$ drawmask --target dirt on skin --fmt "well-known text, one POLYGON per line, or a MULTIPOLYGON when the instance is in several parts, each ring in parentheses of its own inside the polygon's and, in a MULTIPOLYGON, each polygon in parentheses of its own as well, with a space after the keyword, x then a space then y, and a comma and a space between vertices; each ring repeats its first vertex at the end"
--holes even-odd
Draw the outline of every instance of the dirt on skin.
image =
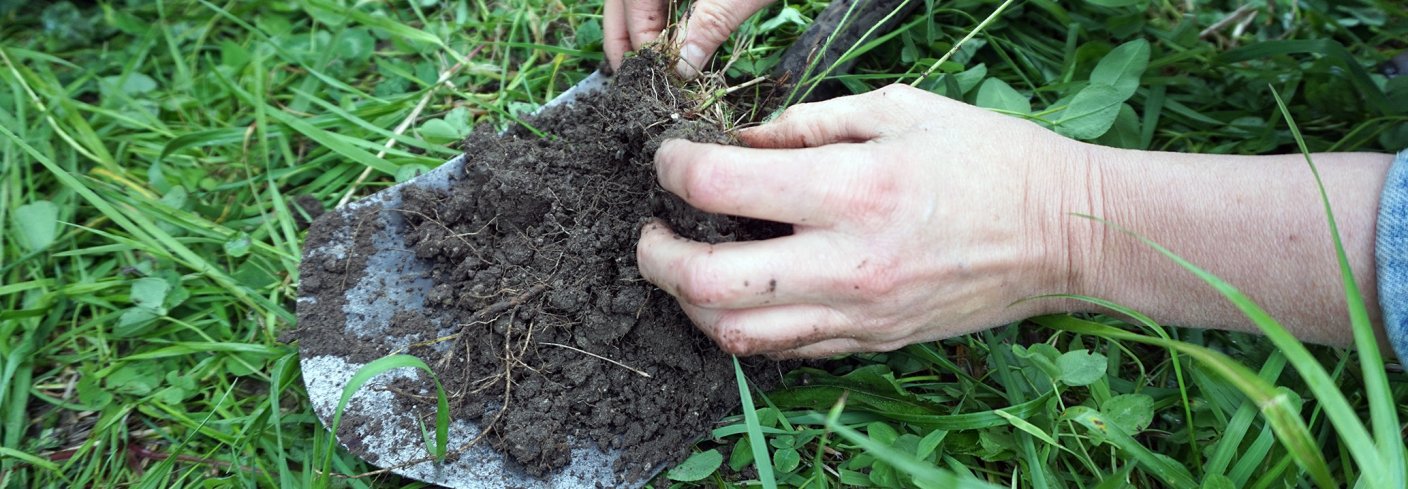
MULTIPOLYGON (((690 323, 673 298, 640 277, 634 255, 640 227, 654 217, 662 218, 683 237, 710 242, 765 239, 790 233, 790 226, 701 213, 658 186, 652 157, 662 141, 671 137, 731 144, 735 140, 696 111, 704 102, 679 90, 663 56, 648 52, 626 61, 605 90, 550 109, 525 121, 549 138, 518 125, 503 135, 481 126, 463 142, 466 170, 451 182, 450 192, 413 188, 403 194, 402 214, 411 227, 404 244, 431 265, 433 284, 422 313, 398 314, 391 327, 419 342, 432 342, 438 338, 436 323, 462 327, 449 356, 428 346, 410 348, 434 367, 452 398, 453 415, 493 428, 487 440, 533 475, 545 475, 571 461, 569 437, 624 451, 618 469, 631 481, 683 459, 692 443, 707 434, 715 422, 738 403, 731 359, 690 323)), ((331 298, 349 263, 305 264, 303 280, 315 282, 331 298)), ((786 366, 759 359, 745 359, 746 370, 761 387, 775 386, 786 366)), ((355 338, 347 338, 347 351, 356 351, 355 338)), ((420 392, 424 386, 406 385, 405 392, 420 392)), ((403 402, 426 402, 403 395, 403 402)), ((316 224, 309 240, 319 239, 316 224)))

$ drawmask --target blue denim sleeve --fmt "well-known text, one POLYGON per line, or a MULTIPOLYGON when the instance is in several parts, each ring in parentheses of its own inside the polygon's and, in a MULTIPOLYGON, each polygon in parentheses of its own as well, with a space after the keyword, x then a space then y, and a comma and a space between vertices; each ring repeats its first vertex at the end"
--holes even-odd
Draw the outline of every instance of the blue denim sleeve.
POLYGON ((1378 215, 1375 246, 1378 290, 1385 330, 1400 362, 1408 362, 1408 149, 1397 154, 1392 165, 1382 191, 1378 215))

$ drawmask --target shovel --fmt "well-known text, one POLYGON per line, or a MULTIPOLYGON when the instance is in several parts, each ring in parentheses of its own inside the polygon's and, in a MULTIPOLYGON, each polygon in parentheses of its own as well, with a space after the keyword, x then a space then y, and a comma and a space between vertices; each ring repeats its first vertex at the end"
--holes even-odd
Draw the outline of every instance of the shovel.
MULTIPOLYGON (((412 188, 448 190, 452 175, 463 174, 465 161, 462 155, 421 176, 328 212, 314 228, 325 239, 304 249, 303 267, 339 268, 354 279, 338 284, 301 284, 297 307, 300 328, 322 329, 323 335, 300 335, 302 373, 315 414, 330 426, 347 384, 368 359, 405 351, 411 342, 390 329, 395 314, 424 310, 424 299, 431 286, 429 267, 404 246, 407 226, 401 211, 403 193, 412 188), (309 288, 333 289, 341 292, 341 322, 329 320, 327 306, 309 288), (329 335, 363 339, 357 352, 342 351, 330 344, 317 344, 329 335), (371 255, 353 255, 354 238, 370 235, 371 255)), ((355 436, 338 439, 353 454, 399 475, 454 488, 553 487, 642 487, 654 474, 631 480, 613 470, 621 451, 605 449, 586 439, 568 439, 572 463, 544 477, 533 477, 487 443, 477 443, 448 462, 437 462, 427 455, 426 444, 404 442, 432 438, 433 408, 406 408, 398 401, 394 383, 402 379, 413 380, 421 373, 410 368, 392 369, 365 382, 348 401, 342 415, 342 434, 353 432, 355 436)), ((796 81, 805 73, 816 73, 836 63, 845 48, 853 45, 868 32, 885 32, 918 3, 912 0, 839 0, 832 3, 784 55, 774 74, 775 79, 796 81)), ((609 78, 597 71, 546 104, 544 108, 567 104, 606 87, 609 78)), ((448 446, 453 449, 467 445, 481 435, 479 424, 456 418, 449 425, 448 446)), ((810 90, 809 100, 828 98, 841 90, 835 82, 810 90)), ((681 447, 674 453, 659 453, 660 465, 676 457, 689 447, 681 447)), ((727 413, 711 413, 715 419, 727 413)), ((838 64, 837 72, 849 66, 838 64)))

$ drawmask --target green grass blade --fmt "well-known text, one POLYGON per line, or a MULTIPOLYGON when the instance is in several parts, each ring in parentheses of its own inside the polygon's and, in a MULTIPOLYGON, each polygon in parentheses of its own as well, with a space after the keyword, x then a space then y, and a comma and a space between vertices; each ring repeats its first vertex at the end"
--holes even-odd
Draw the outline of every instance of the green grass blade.
MULTIPOLYGON (((1331 60, 1344 69, 1344 73, 1359 91, 1358 95, 1367 99, 1366 107, 1382 111, 1392 106, 1388 98, 1369 73, 1341 43, 1333 39, 1298 39, 1296 40, 1273 40, 1260 42, 1225 52, 1217 57, 1218 63, 1237 63, 1275 56, 1281 56, 1293 54, 1318 54, 1331 60)), ((1273 96, 1280 97, 1273 91, 1273 96)))
MULTIPOLYGON (((1220 278, 1190 262, 1150 239, 1110 222, 1090 216, 1084 216, 1111 227, 1120 232, 1134 237, 1194 274, 1215 289, 1242 311, 1288 359, 1305 380, 1307 386, 1319 402, 1323 404, 1330 421, 1336 428, 1340 437, 1348 447, 1352 456, 1363 471, 1370 473, 1383 473, 1387 468, 1367 430, 1337 384, 1303 344, 1264 310, 1238 289, 1220 278)), ((1326 471, 1317 482, 1327 487, 1334 486, 1326 471)))
POLYGON ((1129 332, 1109 326, 1064 315, 1050 315, 1033 318, 1034 322, 1054 329, 1115 339, 1139 342, 1169 348, 1174 348, 1198 361, 1234 385, 1257 405, 1277 435, 1283 446, 1297 459, 1297 463, 1309 473, 1317 485, 1326 488, 1339 486, 1332 476, 1319 444, 1312 437, 1298 410, 1294 408, 1286 395, 1277 391, 1273 386, 1253 373, 1245 366, 1221 353, 1202 346, 1129 332))
POLYGON ((326 0, 311 0, 307 3, 315 8, 335 15, 339 14, 344 15, 361 24, 383 30, 392 35, 414 41, 428 43, 441 48, 455 60, 459 61, 465 58, 450 47, 438 37, 422 30, 406 25, 388 17, 372 15, 353 7, 334 4, 326 0))
MULTIPOLYGON (((1210 474, 1227 475, 1227 469, 1233 460, 1242 450, 1240 445, 1251 428, 1251 424, 1256 412, 1256 405, 1249 401, 1241 405, 1223 430, 1224 435, 1214 444, 1212 454, 1207 461, 1205 467, 1205 473, 1210 474)), ((1268 382, 1272 382, 1279 377, 1286 364, 1284 355, 1274 352, 1262 366, 1259 376, 1268 382)))
POLYGON ((1072 420, 1093 431, 1101 433, 1107 441, 1135 459, 1145 471, 1172 487, 1180 489, 1196 489, 1198 485, 1186 468, 1175 463, 1170 459, 1160 457, 1135 440, 1114 422, 1106 419, 1100 412, 1085 406, 1072 406, 1062 415, 1063 419, 1072 420))
MULTIPOLYGON (((1383 487, 1400 488, 1408 486, 1408 476, 1405 472, 1404 452, 1405 445, 1394 399, 1388 384, 1384 363, 1363 297, 1353 276, 1324 183, 1301 134, 1279 93, 1273 87, 1272 94, 1315 178, 1334 245, 1352 327, 1355 345, 1358 352, 1368 398, 1372 425, 1380 456, 1387 465, 1383 472, 1371 471, 1372 467, 1361 467, 1376 476, 1376 482, 1382 482, 1383 487)), ((1333 421, 1336 415, 1335 411, 1327 411, 1333 421)))
POLYGON ((0 460, 9 459, 15 459, 30 465, 53 473, 67 482, 71 482, 58 465, 51 461, 25 452, 6 447, 0 447, 0 460))
POLYGON ((777 483, 774 474, 767 442, 762 432, 761 427, 748 383, 737 357, 733 357, 734 369, 750 445, 753 451, 755 467, 760 481, 765 489, 776 489, 777 483))
POLYGON ((1005 419, 1014 427, 1056 448, 1061 448, 1061 445, 1047 433, 1039 427, 1021 418, 1003 411, 995 411, 997 415, 1005 419))
POLYGON ((291 323, 294 315, 281 306, 253 292, 211 264, 204 258, 162 230, 141 213, 124 212, 117 209, 72 175, 3 126, 0 126, 0 134, 8 138, 37 161, 60 181, 118 225, 145 242, 154 242, 169 250, 197 272, 207 276, 227 290, 238 299, 258 308, 278 313, 279 317, 291 323))
MULTIPOLYGON (((1012 357, 1010 345, 999 342, 991 330, 983 334, 988 345, 990 357, 996 369, 997 378, 1006 389, 1005 396, 1009 402, 1016 404, 1024 404, 1026 400, 1024 384, 1017 381, 1010 367, 1009 358, 1012 357)), ((1018 441, 1023 455, 1026 459, 1026 466, 1034 489, 1048 489, 1051 485, 1046 463, 1049 458, 1039 457, 1031 434, 1018 434, 1018 441)), ((1029 415, 1019 416, 1004 412, 1000 416, 1006 419, 1032 417, 1029 415)), ((1039 407, 1046 410, 1044 401, 1039 407)), ((1045 394, 1042 399, 1049 398, 1045 394)), ((1048 443, 1054 446, 1057 443, 1048 443)))
POLYGON ((837 421, 845 401, 843 398, 831 410, 826 423, 828 429, 875 456, 879 459, 912 476, 917 485, 928 488, 983 489, 997 489, 997 486, 976 479, 959 477, 949 471, 943 470, 928 463, 916 459, 911 455, 875 441, 853 429, 842 424, 837 421))
MULTIPOLYGON (((1115 302, 1095 297, 1071 294, 1054 294, 1035 297, 1027 300, 1032 300, 1048 298, 1060 298, 1077 300, 1100 306, 1135 320, 1149 330, 1162 339, 1172 341, 1172 339, 1164 327, 1145 314, 1115 302)), ((1189 394, 1189 388, 1182 365, 1182 361, 1177 350, 1173 348, 1167 348, 1179 390, 1180 399, 1184 412, 1186 425, 1190 431, 1195 430, 1197 425, 1194 418, 1192 404, 1189 394)), ((1193 450, 1194 463, 1201 465, 1201 451, 1193 450)))
MULTIPOLYGON (((438 378, 430 367, 421 359, 412 355, 400 354, 380 358, 363 366, 356 371, 344 387, 342 395, 336 408, 329 431, 331 433, 330 440, 335 441, 341 418, 348 402, 368 381, 385 372, 400 368, 416 368, 426 373, 435 383, 437 399, 437 409, 435 431, 435 446, 426 448, 437 459, 443 459, 446 454, 449 422, 449 410, 447 396, 438 378)), ((331 458, 333 450, 329 445, 326 456, 331 458)))

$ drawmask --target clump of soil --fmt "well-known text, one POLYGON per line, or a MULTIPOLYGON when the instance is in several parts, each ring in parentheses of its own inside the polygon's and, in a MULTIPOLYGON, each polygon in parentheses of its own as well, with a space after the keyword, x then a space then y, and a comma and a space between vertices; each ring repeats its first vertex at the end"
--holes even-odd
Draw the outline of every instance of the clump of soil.
MULTIPOLYGON (((606 90, 548 110, 525 121, 549 138, 519 126, 502 135, 490 128, 479 128, 464 141, 465 169, 446 192, 413 187, 403 193, 402 214, 411 227, 404 244, 420 259, 431 263, 433 285, 423 313, 399 314, 392 327, 428 344, 409 349, 432 365, 453 399, 454 415, 493 427, 489 442, 534 475, 544 475, 571 461, 569 437, 624 451, 619 470, 635 479, 682 458, 693 441, 706 434, 713 423, 738 402, 731 360, 691 325, 672 298, 640 277, 634 257, 640 226, 657 216, 685 237, 712 242, 765 239, 791 232, 786 225, 701 213, 657 186, 652 157, 661 142, 669 137, 730 144, 734 139, 697 111, 705 102, 679 89, 665 56, 648 51, 622 65, 606 90), (458 336, 436 345, 438 324, 459 327, 458 336), (454 343, 448 355, 442 343, 454 343)), ((754 380, 774 384, 783 370, 771 362, 754 359, 746 362, 754 380)))

